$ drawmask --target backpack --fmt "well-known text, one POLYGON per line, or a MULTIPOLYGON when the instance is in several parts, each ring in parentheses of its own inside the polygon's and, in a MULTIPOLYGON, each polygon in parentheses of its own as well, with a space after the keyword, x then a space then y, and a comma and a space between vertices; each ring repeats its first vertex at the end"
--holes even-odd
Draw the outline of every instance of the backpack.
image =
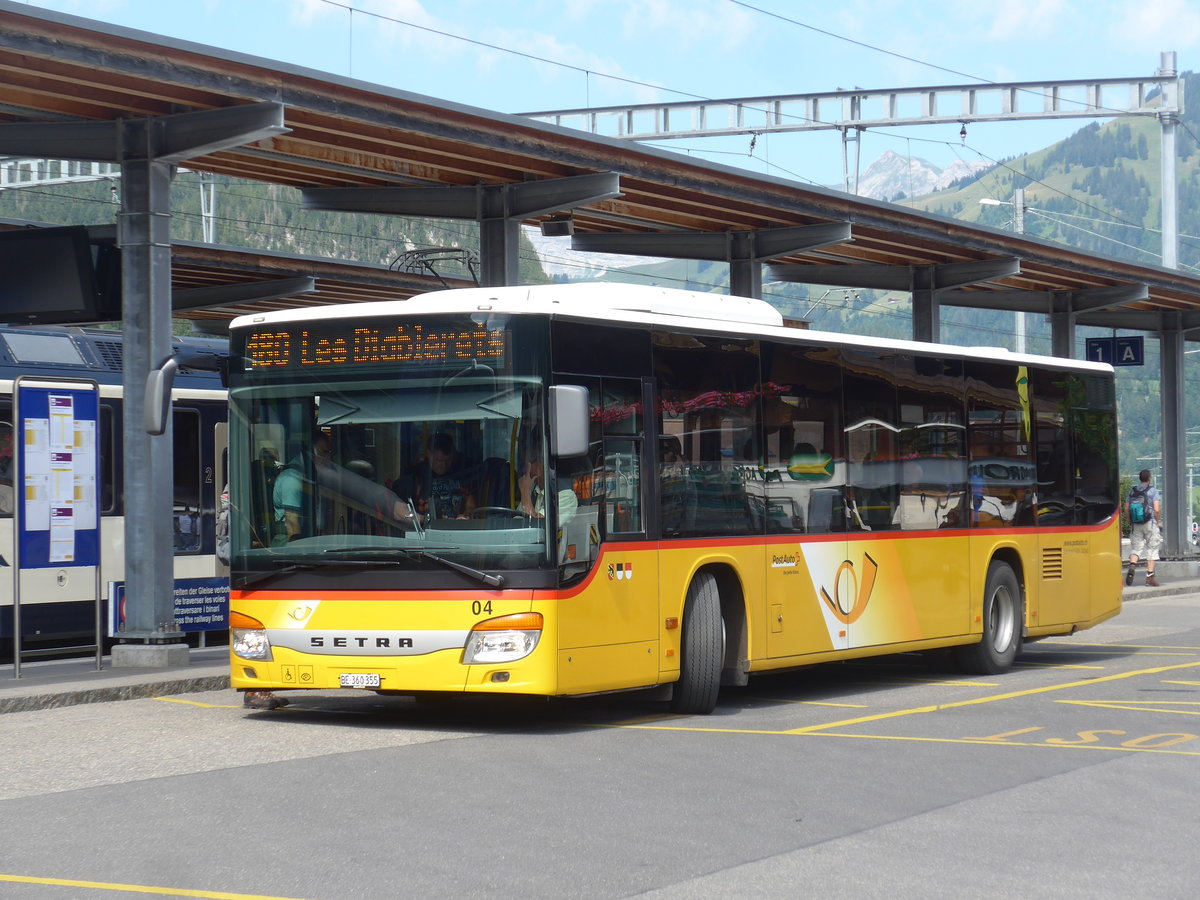
POLYGON ((1148 489, 1136 485, 1130 491, 1127 500, 1129 511, 1130 524, 1143 524, 1149 519, 1149 510, 1146 500, 1148 489))

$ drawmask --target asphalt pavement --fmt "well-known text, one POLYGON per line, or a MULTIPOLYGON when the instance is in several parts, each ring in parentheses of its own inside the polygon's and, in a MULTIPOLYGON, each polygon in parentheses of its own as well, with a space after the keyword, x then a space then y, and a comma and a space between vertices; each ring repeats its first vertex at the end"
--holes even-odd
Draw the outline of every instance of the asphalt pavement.
MULTIPOLYGON (((188 663, 184 665, 151 668, 113 667, 109 656, 101 659, 102 668, 97 669, 95 655, 82 659, 21 662, 21 678, 15 678, 12 663, 0 665, 0 713, 15 712, 75 705, 210 691, 229 687, 228 648, 221 646, 190 650, 188 663)), ((1134 585, 1123 588, 1123 600, 1132 604, 1143 598, 1200 593, 1200 575, 1195 572, 1196 563, 1158 563, 1158 587, 1145 586, 1144 568, 1138 571, 1134 585)))

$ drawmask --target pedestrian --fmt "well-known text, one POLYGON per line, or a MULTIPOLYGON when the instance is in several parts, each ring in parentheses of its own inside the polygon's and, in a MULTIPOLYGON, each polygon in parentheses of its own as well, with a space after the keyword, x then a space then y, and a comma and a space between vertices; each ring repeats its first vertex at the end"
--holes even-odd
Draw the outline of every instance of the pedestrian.
POLYGON ((1154 572, 1161 540, 1161 503, 1159 491, 1151 485, 1151 471, 1144 468, 1139 474, 1139 483, 1130 490, 1126 500, 1126 508, 1130 523, 1130 533, 1131 547, 1129 564, 1125 579, 1126 586, 1133 584, 1136 566, 1140 558, 1144 557, 1146 561, 1146 585, 1159 586, 1154 572))

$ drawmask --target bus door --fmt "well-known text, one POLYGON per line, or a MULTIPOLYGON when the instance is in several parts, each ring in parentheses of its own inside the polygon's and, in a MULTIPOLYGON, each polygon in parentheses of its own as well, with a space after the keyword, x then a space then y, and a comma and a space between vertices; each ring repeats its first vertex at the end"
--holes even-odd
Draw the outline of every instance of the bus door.
MULTIPOLYGON (((585 552, 587 540, 599 541, 598 561, 590 577, 573 590, 568 577, 560 607, 560 681, 563 692, 572 693, 654 683, 658 672, 658 553, 648 539, 645 411, 650 382, 632 378, 570 376, 564 380, 588 387, 591 426, 589 459, 590 480, 567 471, 580 461, 555 461, 560 487, 588 482, 586 489, 574 489, 576 506, 568 522, 564 513, 559 516, 558 529, 569 537, 576 555, 585 552), (594 534, 581 534, 583 527, 594 534)), ((559 554, 565 578, 573 566, 559 554)))
POLYGON ((231 514, 229 509, 228 488, 228 422, 215 422, 213 456, 215 472, 215 502, 214 506, 215 556, 215 575, 222 577, 229 577, 228 560, 229 522, 231 514))
POLYGON ((768 426, 763 488, 766 509, 772 513, 766 517, 768 540, 766 564, 767 604, 767 656, 777 658, 849 647, 848 625, 842 608, 851 609, 855 568, 847 565, 845 462, 835 458, 823 436, 823 423, 796 418, 780 430, 768 426), (770 465, 772 459, 780 460, 780 465, 770 465))
POLYGON ((766 592, 766 655, 774 659, 849 647, 848 627, 841 609, 853 569, 847 569, 848 486, 842 406, 842 372, 836 355, 821 347, 797 349, 763 344, 762 463, 763 524, 766 534, 765 574, 766 592))

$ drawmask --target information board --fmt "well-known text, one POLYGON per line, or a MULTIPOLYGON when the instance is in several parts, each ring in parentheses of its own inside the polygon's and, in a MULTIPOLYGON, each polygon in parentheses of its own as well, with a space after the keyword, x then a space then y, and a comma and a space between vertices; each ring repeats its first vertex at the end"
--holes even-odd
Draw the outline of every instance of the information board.
POLYGON ((29 385, 17 383, 15 451, 17 474, 14 482, 16 519, 19 524, 19 562, 22 569, 100 565, 100 533, 98 440, 99 414, 98 389, 94 386, 37 383, 29 385))
MULTIPOLYGON (((229 628, 229 581, 227 577, 175 579, 173 588, 174 606, 174 626, 183 633, 224 630, 229 628)), ((108 595, 110 602, 109 637, 118 637, 125 629, 125 582, 108 582, 108 595)))

